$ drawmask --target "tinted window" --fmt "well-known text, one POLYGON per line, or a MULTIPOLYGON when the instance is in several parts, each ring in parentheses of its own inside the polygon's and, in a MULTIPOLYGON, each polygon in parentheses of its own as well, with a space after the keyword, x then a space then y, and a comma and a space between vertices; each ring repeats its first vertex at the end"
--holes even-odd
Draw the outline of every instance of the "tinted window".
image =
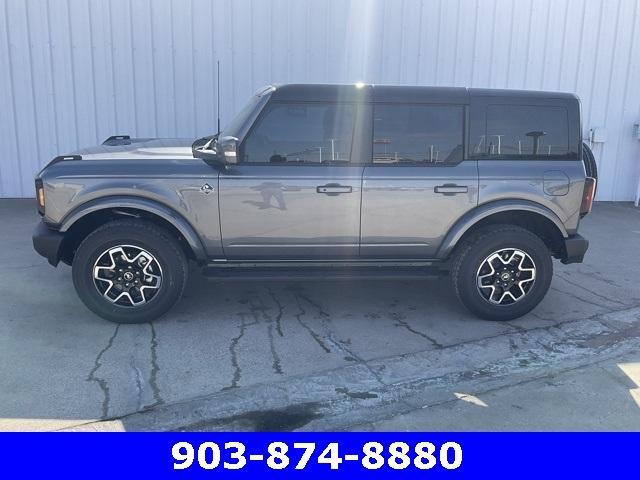
POLYGON ((349 162, 353 130, 355 106, 351 105, 325 104, 272 104, 258 122, 244 143, 242 155, 242 162, 301 163, 349 162))
POLYGON ((463 140, 463 108, 459 106, 405 105, 375 105, 374 110, 374 132, 373 159, 374 163, 385 164, 416 163, 428 165, 457 163, 462 160, 463 152, 462 146, 463 140))
POLYGON ((522 106, 492 105, 487 108, 487 124, 486 139, 483 135, 475 139, 474 152, 488 155, 494 157, 506 156, 511 157, 517 156, 530 157, 554 157, 569 155, 568 113, 564 107, 541 106, 522 106))

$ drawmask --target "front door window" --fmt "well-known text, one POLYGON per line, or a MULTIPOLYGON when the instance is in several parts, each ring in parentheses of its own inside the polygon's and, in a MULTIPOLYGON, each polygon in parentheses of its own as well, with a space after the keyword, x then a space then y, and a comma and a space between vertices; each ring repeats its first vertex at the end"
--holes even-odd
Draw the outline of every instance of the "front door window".
POLYGON ((302 164, 349 163, 354 121, 354 106, 349 104, 284 104, 274 103, 258 122, 244 143, 241 153, 241 161, 247 163, 277 163, 302 164))

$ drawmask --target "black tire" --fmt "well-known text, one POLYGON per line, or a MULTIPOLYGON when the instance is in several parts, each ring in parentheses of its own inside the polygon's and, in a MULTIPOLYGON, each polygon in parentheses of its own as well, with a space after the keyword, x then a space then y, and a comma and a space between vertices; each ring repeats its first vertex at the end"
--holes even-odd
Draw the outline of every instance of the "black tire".
MULTIPOLYGON (((456 295, 465 307, 480 318, 497 321, 504 321, 521 317, 536 307, 548 291, 553 273, 553 268, 551 255, 546 245, 538 236, 523 228, 509 225, 493 225, 473 233, 459 245, 454 255, 450 276, 456 295), (483 287, 482 292, 476 283, 481 266, 494 253, 503 250, 517 249, 527 254, 533 262, 535 269, 535 276, 532 284, 520 298, 512 303, 501 305, 491 303, 486 297, 494 294, 490 287, 483 287)), ((505 291, 498 285, 495 300, 505 291)), ((510 302, 511 298, 507 297, 504 302, 510 302)), ((498 258, 498 266, 502 265, 498 258)), ((520 293, 516 286, 516 294, 520 293)))
MULTIPOLYGON (((73 283, 80 298, 87 307, 102 318, 118 323, 143 323, 153 321, 169 310, 182 296, 188 276, 188 261, 183 250, 176 239, 164 229, 150 222, 136 219, 125 219, 110 222, 98 228, 86 237, 77 249, 72 266, 73 283), (144 292, 149 299, 146 303, 137 306, 115 304, 105 298, 98 288, 100 281, 94 283, 94 267, 105 252, 120 245, 141 249, 153 256, 160 268, 160 279, 158 289, 150 289, 144 292)), ((119 301, 126 304, 126 297, 119 301)), ((117 290, 115 296, 121 291, 117 290)))

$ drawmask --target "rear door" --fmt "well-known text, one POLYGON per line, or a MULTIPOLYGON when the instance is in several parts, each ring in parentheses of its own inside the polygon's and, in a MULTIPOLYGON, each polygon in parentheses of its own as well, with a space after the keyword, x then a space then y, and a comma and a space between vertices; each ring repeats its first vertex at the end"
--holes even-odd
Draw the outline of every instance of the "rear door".
POLYGON ((362 201, 361 256, 372 258, 433 258, 447 232, 460 217, 478 204, 478 173, 476 160, 465 160, 464 149, 465 105, 431 104, 375 103, 373 114, 373 162, 364 170, 362 201))
POLYGON ((362 160, 357 153, 352 153, 353 134, 356 121, 357 105, 353 103, 332 103, 272 102, 265 109, 241 145, 239 151, 239 162, 220 174, 220 219, 225 256, 230 259, 276 259, 293 260, 347 258, 357 256, 360 230, 361 185, 363 169, 362 160))

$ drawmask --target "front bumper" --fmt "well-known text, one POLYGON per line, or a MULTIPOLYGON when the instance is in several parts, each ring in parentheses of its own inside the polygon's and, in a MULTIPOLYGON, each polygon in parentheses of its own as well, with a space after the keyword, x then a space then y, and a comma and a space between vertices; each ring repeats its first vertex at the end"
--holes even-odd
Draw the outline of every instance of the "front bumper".
POLYGON ((51 229, 43 222, 40 222, 34 230, 32 238, 34 248, 38 254, 46 258, 51 265, 55 266, 59 263, 61 254, 61 248, 64 237, 61 233, 51 229))
POLYGON ((561 260, 563 264, 577 263, 581 263, 588 248, 589 244, 588 240, 577 234, 564 239, 564 251, 561 260))

